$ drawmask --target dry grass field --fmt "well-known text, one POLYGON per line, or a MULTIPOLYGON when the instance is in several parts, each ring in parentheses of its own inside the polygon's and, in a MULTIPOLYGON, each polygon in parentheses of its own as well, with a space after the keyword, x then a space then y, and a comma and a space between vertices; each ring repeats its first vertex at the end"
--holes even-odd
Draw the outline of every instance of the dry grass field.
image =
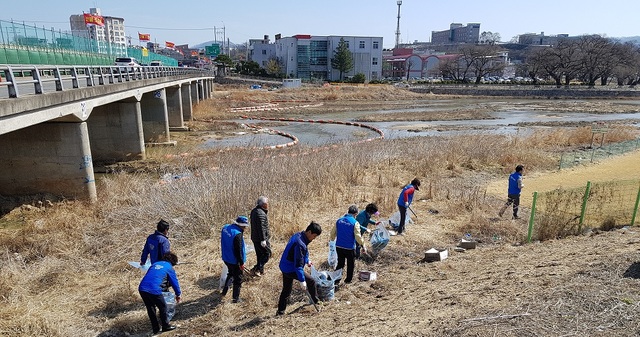
MULTIPOLYGON (((253 91, 233 87, 216 88, 214 99, 198 104, 190 132, 172 135, 179 142, 176 148, 151 148, 145 161, 114 166, 111 173, 100 178, 97 204, 66 200, 26 202, 0 217, 0 336, 149 336, 151 329, 137 287, 142 274, 126 262, 138 261, 142 245, 161 217, 174 222, 169 234, 173 249, 184 263, 176 267, 184 295, 173 321, 179 328, 162 336, 336 336, 637 336, 640 332, 638 312, 640 304, 640 230, 634 227, 526 244, 526 221, 495 218, 503 201, 506 177, 519 162, 527 166, 527 188, 552 188, 574 184, 567 176, 573 176, 579 185, 590 179, 618 179, 622 171, 637 175, 640 153, 636 152, 595 165, 555 173, 559 151, 590 144, 591 133, 583 126, 539 129, 527 136, 465 134, 451 137, 419 137, 334 146, 324 152, 302 147, 269 151, 199 149, 196 145, 208 137, 223 137, 242 128, 227 121, 239 117, 228 109, 277 101, 321 102, 323 106, 296 111, 300 115, 321 116, 324 112, 422 107, 434 114, 449 115, 464 111, 470 118, 505 105, 534 103, 474 98, 423 96, 392 87, 253 91), (356 262, 356 270, 376 271, 379 279, 372 282, 356 281, 336 293, 336 299, 321 306, 319 313, 305 302, 305 295, 295 289, 285 316, 274 317, 282 280, 277 265, 288 237, 315 219, 325 230, 310 246, 311 260, 325 270, 330 228, 353 202, 362 208, 371 201, 378 204, 384 218, 394 213, 399 190, 415 176, 424 181, 412 207, 417 214, 404 237, 395 236, 377 258, 356 262), (246 281, 242 290, 243 303, 235 304, 217 290, 222 265, 219 249, 220 228, 240 214, 248 214, 259 195, 269 196, 274 253, 263 277, 246 281), (450 257, 441 262, 423 263, 424 251, 432 247, 449 249, 450 257), (481 242, 477 249, 458 252, 452 250, 466 232, 481 242), (161 180, 167 175, 181 178, 161 180)), ((535 101, 537 109, 597 110, 612 113, 632 110, 624 101, 576 102, 535 101)), ((618 141, 636 137, 638 130, 622 123, 613 126, 618 141)), ((412 114, 407 121, 429 120, 428 115, 412 114)), ((271 117, 287 116, 289 112, 267 112, 271 117)), ((255 263, 255 255, 249 254, 247 266, 255 263)))

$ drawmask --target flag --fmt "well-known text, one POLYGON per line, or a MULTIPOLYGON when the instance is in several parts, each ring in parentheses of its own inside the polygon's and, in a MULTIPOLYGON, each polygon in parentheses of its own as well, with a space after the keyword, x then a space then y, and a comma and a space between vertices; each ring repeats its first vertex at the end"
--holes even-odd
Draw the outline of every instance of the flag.
POLYGON ((167 41, 165 41, 165 44, 166 48, 173 48, 175 47, 175 43, 167 41))
POLYGON ((191 56, 198 56, 198 52, 196 51, 191 51, 191 56))
POLYGON ((102 16, 88 13, 83 13, 84 19, 86 25, 91 25, 104 26, 104 19, 102 16))
POLYGON ((150 41, 150 34, 142 34, 138 32, 140 42, 141 41, 150 41))

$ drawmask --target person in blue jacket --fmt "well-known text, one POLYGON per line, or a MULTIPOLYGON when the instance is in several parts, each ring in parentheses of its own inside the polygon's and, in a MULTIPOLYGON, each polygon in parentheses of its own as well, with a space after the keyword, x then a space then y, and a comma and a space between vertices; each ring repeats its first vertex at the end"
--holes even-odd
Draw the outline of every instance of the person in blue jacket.
POLYGON ((322 233, 322 227, 317 223, 312 221, 307 227, 305 231, 298 232, 293 235, 288 242, 284 250, 280 260, 279 267, 282 273, 283 281, 283 287, 279 299, 276 316, 284 315, 288 299, 291 293, 294 279, 299 281, 301 289, 308 291, 314 303, 320 302, 317 296, 316 283, 308 273, 304 271, 304 266, 312 264, 309 259, 308 245, 318 236, 322 233))
POLYGON ((336 221, 336 225, 332 229, 330 236, 330 241, 336 240, 336 250, 338 257, 338 263, 335 270, 343 269, 346 261, 347 266, 345 282, 346 284, 351 283, 355 265, 355 256, 356 245, 362 246, 362 251, 366 254, 366 247, 364 247, 364 241, 360 233, 360 226, 355 217, 358 213, 358 209, 356 205, 351 205, 348 209, 348 213, 336 221))
POLYGON ((407 185, 403 188, 399 196, 397 204, 399 209, 400 217, 400 222, 397 231, 397 235, 404 235, 405 228, 406 216, 407 208, 409 208, 413 200, 414 192, 419 190, 421 183, 419 179, 415 178, 407 185))
POLYGON ((249 219, 245 216, 238 216, 233 223, 224 225, 221 231, 221 242, 222 258, 228 269, 228 272, 225 284, 221 293, 224 297, 228 291, 231 281, 233 284, 232 299, 233 303, 237 303, 241 302, 240 296, 240 292, 243 280, 244 265, 246 261, 246 249, 243 234, 245 230, 249 225, 249 219))
POLYGON ((148 257, 150 257, 151 264, 161 260, 164 255, 165 254, 170 251, 170 243, 168 239, 168 232, 170 225, 166 220, 160 220, 157 224, 157 228, 155 232, 147 237, 145 244, 143 248, 140 261, 140 265, 143 266, 145 265, 148 257))
POLYGON ((514 172, 509 176, 508 189, 508 196, 507 201, 498 213, 501 218, 503 214, 510 205, 513 204, 513 219, 519 219, 518 212, 519 208, 520 198, 521 191, 524 186, 523 181, 524 165, 517 165, 514 172))
MULTIPOLYGON (((364 210, 360 211, 356 217, 356 220, 360 226, 360 233, 362 236, 366 232, 371 232, 367 227, 371 224, 379 224, 376 221, 371 219, 373 215, 379 215, 378 209, 376 204, 371 203, 366 206, 364 210)), ((356 250, 356 258, 359 258, 360 256, 361 245, 357 245, 356 250)))
POLYGON ((169 331, 177 328, 169 324, 167 316, 167 306, 162 292, 167 292, 170 285, 174 291, 177 304, 181 301, 181 291, 177 276, 173 267, 178 263, 178 256, 171 252, 167 252, 163 256, 161 260, 152 264, 143 278, 138 289, 147 310, 148 315, 151 322, 153 333, 156 334, 160 332, 160 326, 156 314, 156 307, 159 310, 160 320, 162 331, 169 331))

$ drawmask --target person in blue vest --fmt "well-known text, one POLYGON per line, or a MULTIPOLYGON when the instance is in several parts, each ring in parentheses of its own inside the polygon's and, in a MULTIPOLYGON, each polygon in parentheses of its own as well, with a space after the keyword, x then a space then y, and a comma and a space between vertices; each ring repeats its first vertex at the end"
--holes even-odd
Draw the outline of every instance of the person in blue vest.
POLYGON ((143 278, 138 289, 147 310, 148 315, 151 322, 153 333, 156 334, 160 332, 160 325, 162 326, 162 331, 170 331, 177 328, 169 324, 167 316, 167 306, 162 292, 167 292, 170 285, 175 293, 175 299, 178 304, 181 300, 181 291, 177 276, 173 267, 178 263, 178 259, 177 255, 171 252, 167 252, 163 256, 161 260, 152 264, 143 278), (156 308, 158 309, 160 317, 160 323, 158 321, 156 314, 156 308))
MULTIPOLYGON (((370 229, 367 228, 371 224, 379 224, 374 220, 372 220, 372 216, 379 215, 378 209, 376 204, 371 203, 366 206, 364 210, 360 211, 356 217, 356 221, 360 224, 360 231, 361 237, 366 232, 370 233, 370 229)), ((361 246, 357 244, 356 251, 356 258, 360 257, 361 246)))
POLYGON ((397 204, 399 209, 400 217, 400 222, 397 229, 397 235, 404 235, 406 218, 406 213, 412 202, 415 191, 419 191, 421 183, 419 179, 415 178, 407 185, 403 188, 399 196, 397 204))
POLYGON ((147 237, 145 244, 142 251, 140 262, 141 267, 145 265, 149 256, 151 264, 152 264, 162 259, 163 256, 170 251, 170 243, 168 237, 168 232, 170 225, 167 221, 161 219, 157 224, 157 228, 155 232, 147 237))
POLYGON ((355 217, 358 213, 358 209, 356 205, 349 206, 347 214, 337 220, 336 224, 332 229, 330 237, 330 241, 336 240, 336 250, 338 257, 338 263, 335 270, 343 269, 346 261, 347 268, 344 283, 347 284, 351 283, 355 265, 355 255, 356 245, 362 245, 362 252, 367 253, 366 247, 364 247, 364 241, 360 233, 360 226, 355 217))
POLYGON ((502 217, 507 208, 511 205, 513 205, 513 219, 519 219, 518 213, 520 201, 520 197, 521 191, 524 186, 523 181, 524 165, 517 165, 514 172, 509 176, 508 189, 508 196, 507 201, 498 213, 500 217, 502 217))
POLYGON ((225 284, 221 293, 224 297, 228 291, 231 281, 233 284, 232 299, 233 303, 241 303, 240 294, 243 278, 244 265, 246 261, 246 249, 243 234, 245 230, 249 225, 249 219, 245 216, 238 216, 233 223, 224 225, 221 231, 221 242, 222 258, 228 269, 228 272, 225 284))
POLYGON ((311 276, 304 269, 305 265, 311 266, 312 264, 309 258, 308 245, 318 236, 322 233, 322 227, 317 223, 312 221, 307 227, 305 231, 298 232, 293 235, 288 242, 284 250, 280 260, 279 267, 282 273, 283 281, 283 288, 279 298, 276 316, 284 315, 288 299, 291 293, 294 279, 298 281, 302 289, 308 292, 314 303, 319 303, 315 282, 311 276))

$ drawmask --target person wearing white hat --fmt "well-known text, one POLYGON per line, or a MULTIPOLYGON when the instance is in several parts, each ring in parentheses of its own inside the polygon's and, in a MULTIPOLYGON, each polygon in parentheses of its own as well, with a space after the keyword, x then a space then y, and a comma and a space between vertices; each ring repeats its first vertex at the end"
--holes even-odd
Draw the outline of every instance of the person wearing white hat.
POLYGON ((233 303, 238 303, 242 301, 239 296, 243 279, 242 277, 246 260, 246 249, 243 234, 245 230, 249 225, 249 219, 245 216, 238 216, 233 223, 224 225, 221 231, 221 242, 222 258, 228 269, 228 274, 221 295, 225 296, 228 291, 231 282, 233 282, 233 291, 232 293, 233 303))

